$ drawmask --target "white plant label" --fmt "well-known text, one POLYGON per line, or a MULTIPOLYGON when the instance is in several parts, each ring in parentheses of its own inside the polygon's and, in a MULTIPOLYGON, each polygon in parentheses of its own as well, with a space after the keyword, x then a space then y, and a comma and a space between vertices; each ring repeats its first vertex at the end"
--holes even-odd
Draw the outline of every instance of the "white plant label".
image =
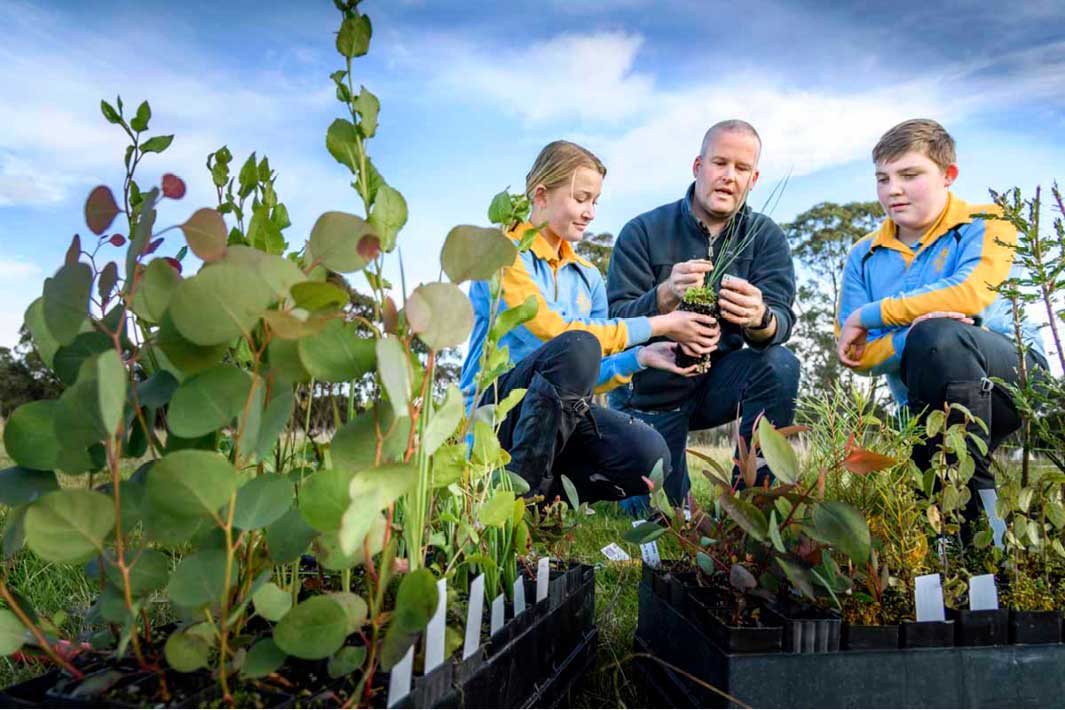
POLYGON ((942 586, 940 574, 934 574, 922 575, 915 578, 915 594, 916 618, 917 622, 938 621, 945 621, 945 613, 942 586))
POLYGON ((446 578, 437 581, 438 603, 436 610, 426 629, 425 656, 425 674, 431 671, 444 662, 447 595, 446 578))
MULTIPOLYGON (((653 568, 657 568, 660 562, 660 558, 656 540, 648 543, 640 545, 641 553, 644 563, 653 568)), ((641 519, 632 522, 632 527, 635 527, 647 521, 641 519)))
POLYGON ((996 586, 993 573, 970 577, 969 586, 969 609, 973 611, 982 610, 994 610, 999 608, 996 586))
POLYGON ((505 596, 501 593, 492 601, 490 623, 490 634, 493 635, 503 627, 505 618, 505 596))
POLYGON ((513 609, 515 618, 525 611, 525 596, 524 579, 520 574, 515 581, 513 587, 513 609))
POLYGON ((403 658, 392 668, 390 676, 387 707, 392 708, 401 700, 408 695, 410 691, 414 652, 413 643, 403 658))
POLYGON ((550 573, 550 557, 539 558, 538 565, 536 587, 536 601, 537 603, 547 598, 549 589, 550 573))
POLYGON ((631 559, 627 552, 616 543, 613 542, 602 548, 601 547, 601 552, 609 559, 613 561, 627 561, 631 559))
POLYGON ((484 585, 485 579, 483 573, 471 582, 463 656, 464 660, 473 655, 479 647, 484 605, 484 585))
POLYGON ((999 517, 996 512, 997 498, 997 493, 995 489, 979 489, 979 494, 985 511, 989 520, 993 534, 993 539, 994 545, 998 548, 1003 548, 1003 538, 1006 528, 1004 520, 999 517))

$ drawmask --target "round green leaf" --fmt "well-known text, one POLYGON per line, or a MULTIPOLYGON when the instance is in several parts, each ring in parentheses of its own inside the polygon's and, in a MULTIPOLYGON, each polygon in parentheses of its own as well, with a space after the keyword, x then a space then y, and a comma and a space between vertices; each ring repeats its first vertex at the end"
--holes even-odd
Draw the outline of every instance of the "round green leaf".
POLYGON ((410 327, 426 345, 435 350, 461 345, 468 337, 473 324, 473 311, 469 299, 456 285, 438 282, 419 285, 408 299, 405 311, 410 327))
POLYGON ((37 554, 49 562, 70 563, 82 562, 101 552, 105 541, 112 532, 115 522, 115 511, 113 501, 104 494, 84 489, 67 489, 48 493, 31 504, 26 513, 25 524, 26 544, 37 554))
POLYGON ((275 627, 273 637, 278 647, 287 654, 306 660, 314 660, 327 658, 342 647, 347 636, 348 616, 343 606, 334 599, 327 596, 315 596, 307 599, 290 610, 275 627))
POLYGON ((862 513, 848 503, 837 501, 821 501, 813 507, 813 529, 806 529, 812 536, 845 554, 856 564, 862 565, 869 559, 871 547, 871 537, 867 523, 862 513))
POLYGON ((368 15, 358 15, 345 18, 337 35, 336 44, 337 51, 344 57, 351 58, 366 55, 372 34, 372 27, 368 15))
POLYGON ((168 311, 178 331, 195 345, 208 346, 226 343, 250 331, 274 297, 271 287, 257 272, 249 268, 226 263, 207 266, 192 278, 182 280, 173 295, 168 311))
POLYGON ((338 286, 328 282, 306 281, 294 285, 291 289, 291 294, 296 306, 309 311, 329 310, 341 308, 351 301, 349 294, 338 286))
POLYGON ((21 466, 29 469, 50 470, 56 467, 60 444, 53 428, 53 421, 57 402, 53 400, 42 400, 27 403, 20 406, 11 414, 4 428, 4 444, 8 456, 21 466))
POLYGON ((359 414, 336 432, 330 445, 330 449, 333 465, 338 469, 355 472, 374 466, 376 451, 376 432, 378 425, 385 438, 382 447, 382 463, 393 463, 401 460, 406 449, 410 430, 410 421, 408 417, 401 417, 393 426, 394 416, 390 408, 376 407, 359 414), (374 422, 377 417, 381 418, 379 424, 374 422))
POLYGON ((277 647, 272 638, 264 638, 255 644, 249 651, 241 670, 242 677, 249 678, 262 678, 279 669, 284 663, 287 657, 286 653, 277 647))
POLYGON ((311 542, 317 535, 317 531, 306 522, 303 515, 297 507, 293 507, 277 521, 266 528, 265 538, 271 561, 280 564, 286 564, 297 560, 308 548, 311 542))
POLYGON ((272 372, 277 374, 283 380, 294 383, 308 382, 311 378, 300 358, 298 341, 279 338, 272 338, 267 348, 267 360, 272 372))
POLYGON ((169 636, 164 647, 164 651, 167 662, 171 668, 181 673, 188 673, 207 666, 210 649, 209 644, 199 635, 187 633, 183 631, 176 631, 169 636))
POLYGON ((322 533, 315 542, 315 554, 322 567, 329 570, 340 571, 351 569, 364 564, 367 553, 372 557, 384 548, 385 533, 388 527, 387 520, 384 515, 379 513, 371 525, 370 529, 363 540, 356 543, 350 553, 345 552, 340 545, 340 531, 334 532, 322 533))
POLYGON ((192 252, 203 261, 208 262, 222 258, 226 250, 228 232, 223 217, 217 210, 210 208, 202 208, 194 212, 184 224, 179 225, 192 252))
POLYGON ((191 609, 197 609, 220 601, 224 592, 226 556, 225 551, 218 549, 206 549, 186 557, 180 562, 171 576, 166 589, 168 598, 177 605, 191 609))
POLYGON ((428 623, 437 606, 438 596, 436 581, 431 572, 423 568, 403 576, 397 595, 393 617, 387 630, 381 653, 381 661, 384 668, 389 669, 403 657, 416 636, 428 623))
POLYGON ((408 216, 408 209, 407 204, 402 194, 387 184, 380 187, 376 195, 369 222, 374 228, 380 240, 380 248, 386 252, 390 252, 395 246, 398 233, 406 223, 408 216))
POLYGON ((292 607, 292 598, 289 592, 281 589, 272 581, 264 585, 254 594, 252 599, 256 613, 269 621, 280 621, 292 607))
POLYGON ((350 504, 343 513, 339 533, 341 548, 345 553, 350 554, 364 541, 382 510, 395 501, 412 487, 418 478, 418 469, 411 464, 388 464, 360 472, 352 478, 349 486, 350 504))
POLYGON ((237 474, 231 463, 219 453, 199 450, 182 450, 167 455, 155 464, 148 475, 147 488, 148 499, 154 507, 180 517, 195 517, 214 514, 224 505, 228 503, 237 486, 237 474))
POLYGON ((228 349, 226 343, 210 346, 200 346, 183 337, 174 324, 169 311, 164 314, 157 335, 157 344, 164 354, 173 364, 177 368, 184 373, 191 374, 210 367, 220 362, 228 349))
POLYGON ((347 119, 338 118, 333 121, 327 130, 326 141, 327 150, 338 162, 347 167, 353 173, 359 173, 359 162, 357 154, 357 148, 358 134, 353 124, 347 119))
POLYGON ((168 413, 167 422, 171 432, 184 438, 195 438, 226 426, 243 410, 251 387, 251 379, 247 373, 233 365, 220 365, 191 376, 181 384, 172 397, 168 413))
POLYGON ((317 379, 328 382, 349 382, 360 377, 375 366, 375 340, 360 338, 353 324, 346 323, 339 319, 331 321, 320 333, 302 338, 297 342, 300 359, 307 372, 317 379))
POLYGON ((236 527, 245 530, 263 528, 280 519, 291 507, 294 500, 294 491, 292 483, 282 475, 266 473, 251 479, 238 490, 233 520, 236 527))
POLYGON ((88 359, 114 348, 114 343, 106 334, 93 331, 78 334, 71 344, 59 348, 55 353, 53 363, 54 372, 67 386, 76 382, 82 364, 88 359))
POLYGON ((339 678, 347 676, 353 673, 361 667, 367 657, 367 652, 365 646, 346 646, 335 653, 329 660, 327 670, 331 678, 339 678))
POLYGON ((759 420, 758 430, 759 446, 768 466, 775 477, 784 484, 793 484, 797 483, 800 471, 798 457, 786 437, 778 432, 764 415, 759 420))
POLYGON ((5 656, 11 655, 20 649, 26 640, 26 629, 14 613, 6 609, 0 609, 0 655, 5 656))
POLYGON ((156 259, 151 261, 141 274, 134 296, 134 309, 138 315, 151 321, 157 323, 161 321, 181 280, 181 276, 165 259, 156 259))
POLYGON ((53 368, 53 359, 60 346, 60 344, 47 328, 44 315, 44 298, 40 297, 33 301, 27 309, 24 316, 24 322, 31 335, 34 344, 44 363, 53 368))
MULTIPOLYGON (((133 564, 129 571, 131 593, 135 596, 141 596, 166 586, 170 575, 170 558, 164 553, 154 549, 143 549, 131 553, 127 551, 126 557, 127 561, 132 560, 133 564)), ((108 581, 117 589, 123 589, 123 582, 121 573, 116 564, 112 553, 108 552, 103 556, 104 566, 108 581)))
POLYGON ((278 299, 288 297, 291 288, 296 284, 305 281, 307 277, 295 262, 275 254, 270 254, 245 245, 233 245, 228 248, 223 263, 234 266, 248 268, 256 272, 266 283, 278 299))
POLYGON ((363 219, 351 214, 334 211, 322 213, 313 227, 309 241, 309 247, 313 260, 331 270, 343 273, 355 272, 365 267, 368 262, 359 251, 358 246, 363 236, 375 234, 373 227, 363 219))
POLYGON ((487 527, 504 527, 511 518, 513 513, 515 497, 513 491, 497 490, 488 501, 480 507, 477 514, 480 522, 487 527))
POLYGON ((99 236, 104 234, 120 211, 113 194, 109 187, 101 185, 91 191, 86 201, 84 209, 86 224, 94 234, 99 236))
POLYGON ((55 275, 45 281, 43 293, 43 311, 45 323, 48 331, 60 345, 71 344, 87 319, 92 282, 92 269, 86 264, 77 262, 63 265, 55 275))
POLYGON ((349 592, 334 592, 328 595, 332 599, 338 602, 346 612, 347 620, 347 625, 346 629, 348 635, 354 633, 364 625, 368 618, 368 605, 359 595, 349 592))
POLYGON ((121 422, 127 394, 127 374, 124 364, 116 351, 112 349, 99 354, 96 359, 97 404, 101 422, 108 434, 113 436, 117 431, 121 422))
POLYGON ((511 240, 497 228, 485 228, 468 225, 461 225, 453 228, 447 235, 441 254, 441 261, 444 271, 454 284, 469 280, 485 280, 491 278, 500 268, 512 265, 518 253, 517 248, 511 240))
MULTIPOLYGON (((59 484, 53 471, 34 470, 18 466, 0 470, 0 504, 13 508, 33 501, 45 494, 59 489, 59 484)), ((10 454, 10 445, 7 450, 10 454)))
POLYGON ((327 469, 316 472, 305 480, 300 492, 299 507, 306 521, 317 530, 324 532, 337 530, 341 524, 341 519, 349 505, 349 485, 355 472, 336 469, 327 469))

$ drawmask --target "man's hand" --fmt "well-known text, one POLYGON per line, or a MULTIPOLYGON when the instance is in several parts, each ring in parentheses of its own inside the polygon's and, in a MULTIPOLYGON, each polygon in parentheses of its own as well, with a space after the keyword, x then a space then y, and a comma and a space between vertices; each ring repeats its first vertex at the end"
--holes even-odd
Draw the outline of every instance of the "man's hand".
POLYGON ((675 264, 672 268, 669 279, 658 286, 657 293, 657 300, 659 313, 668 313, 676 308, 689 288, 702 286, 706 274, 712 270, 713 264, 708 260, 696 259, 675 264))
POLYGON ((719 293, 718 303, 722 318, 741 327, 749 329, 756 327, 760 324, 767 308, 763 300, 761 290, 744 279, 726 276, 722 281, 719 293))
POLYGON ((692 350, 702 354, 711 353, 715 349, 720 338, 720 328, 716 319, 709 315, 677 310, 662 316, 655 316, 651 318, 652 336, 663 336, 668 337, 677 342, 687 344, 692 350))
POLYGON ((860 366, 860 362, 865 350, 868 334, 868 330, 860 323, 860 310, 855 310, 846 320, 841 329, 837 346, 837 354, 840 361, 845 365, 852 368, 860 366))
POLYGON ((643 346, 638 350, 637 359, 641 366, 665 371, 689 377, 696 375, 696 364, 686 368, 681 368, 676 365, 676 348, 680 346, 674 342, 660 341, 643 346))
POLYGON ((956 320, 969 325, 975 325, 974 319, 960 312, 938 311, 933 311, 919 316, 913 320, 911 325, 915 325, 920 322, 935 318, 947 318, 956 320))

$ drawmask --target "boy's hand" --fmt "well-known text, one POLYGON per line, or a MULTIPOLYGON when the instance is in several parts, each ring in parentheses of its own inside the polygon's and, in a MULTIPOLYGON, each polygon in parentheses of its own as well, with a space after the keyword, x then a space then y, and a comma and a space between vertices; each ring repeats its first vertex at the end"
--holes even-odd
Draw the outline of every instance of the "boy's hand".
POLYGON ((743 279, 726 276, 721 283, 718 301, 722 318, 743 328, 752 328, 760 324, 765 313, 766 307, 760 289, 743 279))
POLYGON ((688 377, 696 375, 696 369, 697 365, 693 364, 687 368, 681 368, 676 365, 676 348, 679 347, 677 343, 662 341, 640 347, 636 357, 641 366, 661 370, 688 377))
POLYGON ((675 264, 672 268, 670 277, 658 287, 657 302, 660 313, 666 313, 675 309, 681 301, 686 291, 690 288, 702 286, 706 274, 712 270, 713 266, 712 261, 701 259, 695 259, 675 264))
POLYGON ((688 346, 699 354, 707 354, 716 349, 720 336, 720 328, 716 319, 708 315, 685 311, 674 311, 663 316, 656 316, 651 318, 653 336, 663 335, 688 346))
POLYGON ((847 319, 841 329, 837 347, 837 354, 840 361, 845 365, 852 368, 860 366, 861 357, 863 356, 868 336, 868 329, 861 325, 860 318, 860 311, 856 310, 847 319))
POLYGON ((935 318, 947 318, 956 320, 969 325, 975 325, 974 319, 960 312, 938 311, 933 311, 919 316, 913 320, 911 325, 915 325, 920 322, 935 318))

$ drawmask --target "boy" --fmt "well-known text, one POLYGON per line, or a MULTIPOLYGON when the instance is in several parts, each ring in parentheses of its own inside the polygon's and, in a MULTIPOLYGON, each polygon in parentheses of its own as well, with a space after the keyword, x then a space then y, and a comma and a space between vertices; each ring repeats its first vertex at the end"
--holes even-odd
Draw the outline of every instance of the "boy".
MULTIPOLYGON (((976 465, 969 487, 974 491, 995 487, 990 467, 991 452, 1021 424, 1008 392, 989 378, 1016 383, 1020 363, 1010 303, 994 291, 1011 273, 1017 234, 1007 222, 980 218, 977 213, 999 213, 998 207, 967 205, 949 191, 958 174, 954 140, 940 124, 930 119, 912 119, 895 126, 882 137, 873 150, 878 198, 888 216, 879 229, 860 240, 849 253, 837 319, 838 355, 843 364, 863 374, 885 374, 896 401, 914 414, 943 408, 946 402, 962 404, 989 426, 987 435, 978 427, 970 428, 987 443, 986 453, 970 441, 968 446, 976 465)), ((1027 369, 1048 367, 1038 330, 1030 321, 1021 324, 1021 338, 1027 347, 1027 369)), ((929 468, 933 445, 914 451, 914 460, 923 470, 929 468)), ((965 519, 972 520, 978 508, 978 495, 970 496, 965 519)))

